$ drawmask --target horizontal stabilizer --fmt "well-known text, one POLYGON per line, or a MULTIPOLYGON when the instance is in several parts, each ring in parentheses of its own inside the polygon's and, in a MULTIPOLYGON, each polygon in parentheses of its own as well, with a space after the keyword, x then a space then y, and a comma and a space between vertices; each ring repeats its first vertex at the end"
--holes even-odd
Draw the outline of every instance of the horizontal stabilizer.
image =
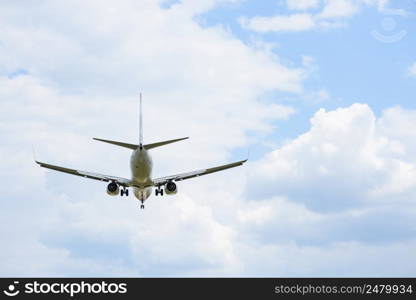
POLYGON ((123 147, 128 148, 134 150, 136 150, 139 146, 140 145, 134 144, 132 144, 115 141, 102 139, 96 138, 92 138, 95 140, 112 144, 123 147))
POLYGON ((147 150, 161 146, 172 143, 179 141, 180 141, 190 138, 188 137, 184 137, 186 138, 182 138, 170 140, 160 142, 149 144, 144 145, 144 148, 147 150))

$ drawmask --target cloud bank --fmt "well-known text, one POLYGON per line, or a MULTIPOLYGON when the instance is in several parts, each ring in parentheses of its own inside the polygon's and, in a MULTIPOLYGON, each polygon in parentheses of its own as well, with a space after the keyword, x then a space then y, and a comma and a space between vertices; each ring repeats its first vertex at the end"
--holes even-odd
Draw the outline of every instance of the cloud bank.
MULTIPOLYGON (((348 26, 347 20, 361 11, 363 7, 374 7, 379 11, 384 12, 389 2, 385 0, 326 0, 322 1, 318 0, 307 0, 297 1, 287 0, 286 5, 289 11, 295 11, 295 13, 285 14, 281 14, 273 16, 256 16, 252 18, 240 18, 240 24, 245 29, 261 33, 278 32, 300 32, 314 30, 324 30, 348 26)), ((403 13, 400 10, 394 13, 403 13)))
MULTIPOLYGON (((396 106, 386 110, 378 118, 367 104, 358 104, 329 111, 321 109, 312 116, 308 130, 257 160, 250 161, 245 167, 180 183, 178 194, 171 197, 151 198, 144 213, 138 210, 138 203, 133 198, 107 197, 104 184, 41 169, 33 163, 31 145, 35 143, 37 159, 76 168, 128 177, 129 151, 90 141, 93 136, 134 142, 138 139, 137 100, 138 87, 144 92, 145 140, 149 142, 190 135, 192 140, 154 151, 155 176, 202 168, 232 160, 232 151, 262 142, 263 137, 273 133, 275 126, 296 112, 294 107, 260 99, 272 91, 301 95, 307 73, 303 66, 286 65, 280 57, 268 49, 245 44, 222 27, 202 28, 193 17, 216 6, 220 1, 182 1, 167 8, 155 1, 126 1, 117 5, 100 1, 74 1, 67 5, 50 1, 25 3, 25 10, 16 2, 2 3, 1 15, 0 80, 0 131, 2 138, 0 153, 3 159, 0 176, 5 189, 1 199, 0 230, 0 268, 2 276, 413 276, 415 268, 415 166, 412 154, 416 150, 412 130, 416 112, 396 106)), ((300 9, 313 8, 305 2, 300 9)))

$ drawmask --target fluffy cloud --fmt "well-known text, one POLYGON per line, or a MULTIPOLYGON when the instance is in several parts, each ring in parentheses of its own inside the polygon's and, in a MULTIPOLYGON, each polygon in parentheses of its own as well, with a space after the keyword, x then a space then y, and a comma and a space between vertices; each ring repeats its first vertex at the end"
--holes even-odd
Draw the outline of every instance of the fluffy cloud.
MULTIPOLYGON (((1 57, 0 68, 3 72, 4 96, 10 98, 18 89, 21 102, 11 101, 4 104, 17 113, 17 107, 25 103, 44 114, 53 110, 65 111, 72 107, 85 118, 82 122, 89 122, 87 115, 103 106, 108 108, 108 119, 117 124, 120 116, 127 122, 119 123, 119 130, 114 131, 120 138, 135 139, 137 134, 133 131, 120 130, 125 124, 137 124, 136 106, 139 87, 144 93, 146 119, 151 120, 159 119, 161 111, 169 111, 169 116, 163 117, 167 124, 176 124, 176 126, 163 126, 158 122, 146 122, 146 137, 168 137, 184 134, 189 135, 209 148, 238 141, 242 146, 245 142, 244 132, 239 129, 250 127, 254 130, 268 131, 267 119, 284 118, 291 114, 294 110, 284 106, 255 104, 255 114, 250 113, 254 108, 249 104, 259 94, 272 90, 299 92, 304 75, 302 68, 289 68, 279 63, 279 57, 268 51, 248 47, 219 28, 202 29, 192 21, 192 12, 201 10, 189 2, 182 2, 167 10, 161 9, 156 1, 145 1, 138 6, 134 1, 115 6, 107 5, 97 9, 93 2, 86 4, 80 0, 66 7, 47 2, 39 6, 34 3, 26 11, 9 3, 3 11, 3 23, 1 57), (222 116, 236 126, 228 126, 229 130, 226 134, 220 120, 222 116), (28 75, 14 78, 6 78, 18 70, 27 70, 28 75), (203 124, 205 121, 211 125, 201 130, 188 124, 203 124), (246 110, 245 118, 240 118, 236 109, 246 110), (262 114, 265 118, 256 119, 257 114, 262 114), (222 134, 211 135, 213 131, 222 134), (225 133, 224 139, 218 137, 225 133), (180 122, 180 118, 189 122, 180 122), (24 19, 32 20, 26 23, 24 19)), ((114 126, 107 124, 94 134, 111 136, 114 126)), ((200 1, 212 5, 215 1, 200 1)), ((207 158, 214 158, 209 153, 207 158)))
MULTIPOLYGON (((390 1, 378 0, 334 0, 316 1, 312 0, 298 1, 294 1, 288 0, 286 4, 289 10, 301 10, 304 12, 286 15, 279 15, 268 17, 257 16, 249 19, 245 18, 240 18, 240 24, 245 29, 262 33, 271 32, 295 32, 319 29, 326 29, 344 27, 348 24, 344 20, 357 14, 363 6, 375 7, 380 11, 387 11, 387 6, 390 1), (316 12, 317 7, 321 10, 316 12)), ((393 11, 391 8, 389 11, 393 11)))
POLYGON ((76 168, 129 178, 128 164, 130 151, 91 141, 94 136, 134 142, 138 139, 137 100, 138 88, 144 92, 145 140, 149 142, 190 135, 192 140, 153 151, 156 177, 215 165, 229 161, 231 150, 248 144, 252 133, 266 134, 272 130, 272 122, 287 118, 295 111, 291 107, 257 101, 258 97, 269 91, 300 93, 305 75, 303 67, 286 67, 277 55, 261 47, 251 48, 221 28, 203 28, 193 21, 194 16, 214 6, 218 1, 182 1, 167 9, 160 7, 158 1, 126 1, 117 5, 111 3, 75 1, 67 5, 51 1, 27 2, 24 10, 18 3, 4 2, 0 10, 2 26, 0 54, 0 130, 2 137, 1 156, 6 157, 0 173, 2 182, 10 188, 2 196, 0 217, 2 224, 11 224, 1 228, 0 268, 5 276, 43 276, 164 275, 231 274, 241 267, 232 242, 236 234, 235 229, 217 218, 214 208, 229 192, 212 193, 200 198, 201 191, 229 190, 221 181, 230 184, 240 176, 227 174, 182 184, 180 195, 158 199, 153 197, 145 214, 137 210, 139 204, 132 198, 110 198, 105 193, 105 185, 42 169, 33 163, 31 145, 36 145, 37 159, 76 168))
POLYGON ((325 5, 322 11, 319 15, 320 18, 332 18, 349 17, 355 14, 358 10, 357 4, 352 1, 346 0, 328 0, 325 5))
POLYGON ((256 242, 259 248, 250 254, 262 257, 275 257, 268 270, 262 268, 263 272, 288 276, 312 276, 317 272, 326 276, 371 276, 383 274, 413 274, 414 265, 408 267, 406 261, 412 260, 415 245, 416 181, 416 166, 412 154, 416 150, 412 131, 407 130, 415 126, 415 111, 408 111, 398 107, 385 110, 380 118, 376 118, 371 109, 366 104, 355 104, 349 107, 330 111, 320 110, 311 118, 311 129, 251 165, 245 193, 250 201, 247 208, 241 208, 239 219, 249 240, 256 242), (389 261, 397 255, 402 255, 403 259, 396 270, 380 267, 379 261, 389 261), (291 259, 292 255, 298 259, 291 259))
POLYGON ((25 3, 25 11, 15 2, 3 3, 0 57, 0 122, 2 166, 0 176, 5 187, 0 205, 1 230, 0 270, 3 276, 372 276, 414 275, 414 174, 412 133, 402 128, 414 127, 414 112, 395 107, 385 111, 378 119, 368 106, 360 104, 332 111, 319 110, 311 120, 311 129, 257 161, 249 162, 245 167, 180 183, 178 195, 170 197, 151 197, 145 211, 140 211, 134 198, 108 197, 102 183, 41 169, 32 162, 31 143, 36 145, 38 159, 77 168, 128 177, 129 151, 89 140, 94 136, 133 142, 137 140, 137 88, 141 87, 145 96, 145 138, 148 142, 190 134, 192 140, 154 150, 155 176, 201 168, 230 160, 230 152, 251 142, 259 142, 259 137, 272 133, 274 123, 289 117, 295 109, 256 100, 269 91, 300 93, 305 73, 304 66, 288 67, 281 63, 279 57, 264 48, 251 48, 220 28, 202 28, 193 21, 193 16, 215 5, 219 1, 183 1, 166 10, 153 1, 125 2, 118 4, 79 1, 67 6, 50 1, 25 3))
POLYGON ((414 148, 413 142, 399 136, 407 122, 414 123, 408 118, 401 120, 401 116, 414 113, 400 113, 401 109, 397 108, 385 111, 384 116, 377 121, 369 106, 361 104, 355 104, 350 107, 327 112, 321 108, 311 120, 311 130, 283 147, 271 153, 260 162, 255 169, 252 180, 256 181, 253 193, 260 193, 265 198, 277 192, 286 195, 290 195, 292 200, 303 203, 309 208, 316 211, 337 211, 355 207, 364 207, 377 199, 383 202, 393 198, 395 206, 400 199, 406 203, 412 200, 416 185, 415 167, 409 159, 408 155, 414 148))

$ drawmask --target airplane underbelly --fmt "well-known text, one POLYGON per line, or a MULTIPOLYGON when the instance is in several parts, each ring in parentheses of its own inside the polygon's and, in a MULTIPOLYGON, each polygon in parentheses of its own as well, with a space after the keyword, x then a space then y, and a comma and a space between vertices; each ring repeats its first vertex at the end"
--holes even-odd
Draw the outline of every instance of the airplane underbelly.
POLYGON ((144 164, 136 166, 135 167, 134 173, 134 177, 137 181, 141 182, 145 182, 148 180, 151 170, 148 165, 144 164))
POLYGON ((144 201, 150 196, 152 192, 152 188, 150 187, 142 189, 138 188, 134 188, 134 194, 137 199, 143 202, 144 201))
POLYGON ((140 183, 144 183, 148 181, 149 181, 151 175, 152 169, 152 161, 150 156, 147 152, 146 150, 137 150, 133 152, 131 159, 131 169, 134 180, 140 183))

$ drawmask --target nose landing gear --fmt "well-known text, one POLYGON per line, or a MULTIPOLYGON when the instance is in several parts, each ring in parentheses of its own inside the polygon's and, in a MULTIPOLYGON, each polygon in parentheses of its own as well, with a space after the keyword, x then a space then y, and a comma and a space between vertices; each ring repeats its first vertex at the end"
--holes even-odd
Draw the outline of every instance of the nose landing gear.
POLYGON ((140 200, 141 202, 140 209, 144 209, 145 208, 144 204, 144 200, 140 200))

